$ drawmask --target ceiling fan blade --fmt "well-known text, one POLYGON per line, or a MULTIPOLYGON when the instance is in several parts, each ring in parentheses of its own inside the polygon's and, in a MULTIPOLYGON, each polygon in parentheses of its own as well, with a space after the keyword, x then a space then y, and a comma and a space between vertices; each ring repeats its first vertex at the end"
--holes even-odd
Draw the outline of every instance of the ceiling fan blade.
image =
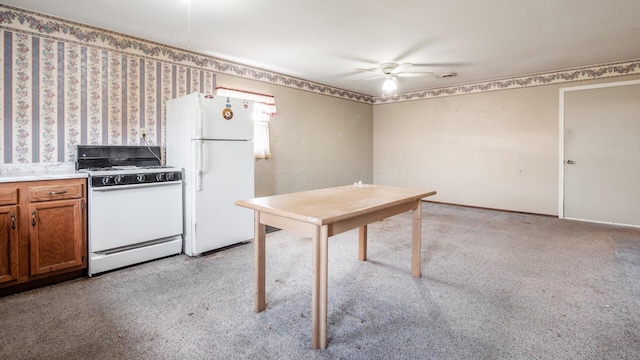
POLYGON ((396 59, 406 59, 412 57, 416 57, 420 51, 431 47, 431 44, 434 43, 433 38, 424 38, 406 48, 404 52, 397 54, 396 59))
POLYGON ((377 75, 379 76, 370 77, 362 79, 357 79, 353 81, 359 82, 357 81, 365 81, 377 79, 383 78, 386 76, 384 75, 377 75))
POLYGON ((404 72, 396 75, 396 76, 401 77, 417 77, 432 76, 435 74, 431 72, 404 72))
POLYGON ((380 69, 378 68, 371 69, 359 68, 355 68, 356 71, 361 71, 377 73, 381 73, 380 69))
POLYGON ((443 62, 441 63, 414 63, 413 65, 416 67, 451 67, 460 66, 464 66, 467 64, 460 62, 443 62))
POLYGON ((391 74, 397 74, 413 66, 413 64, 409 63, 403 63, 399 65, 391 71, 391 74))

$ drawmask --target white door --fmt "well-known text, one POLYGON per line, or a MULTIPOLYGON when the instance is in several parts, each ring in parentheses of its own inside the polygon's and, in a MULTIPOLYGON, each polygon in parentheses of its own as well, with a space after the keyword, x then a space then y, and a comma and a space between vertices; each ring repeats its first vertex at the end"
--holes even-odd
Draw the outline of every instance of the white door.
POLYGON ((202 187, 201 191, 195 191, 195 239, 194 254, 198 254, 247 240, 252 239, 254 230, 253 211, 237 206, 233 203, 238 200, 246 200, 254 197, 254 163, 253 142, 247 141, 203 141, 202 163, 203 163, 202 187))
POLYGON ((630 85, 620 86, 572 88, 578 90, 564 91, 564 217, 568 218, 619 224, 640 226, 640 83, 630 85))

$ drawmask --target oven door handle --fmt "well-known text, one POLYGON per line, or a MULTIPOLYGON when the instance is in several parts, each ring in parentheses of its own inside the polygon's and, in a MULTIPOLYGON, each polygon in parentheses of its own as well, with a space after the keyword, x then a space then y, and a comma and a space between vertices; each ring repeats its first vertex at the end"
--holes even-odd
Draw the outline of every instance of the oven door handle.
POLYGON ((99 187, 91 187, 90 190, 95 192, 114 191, 119 190, 136 189, 150 187, 168 186, 175 185, 181 185, 183 181, 180 180, 176 181, 161 182, 151 183, 136 184, 122 185, 118 185, 99 187))

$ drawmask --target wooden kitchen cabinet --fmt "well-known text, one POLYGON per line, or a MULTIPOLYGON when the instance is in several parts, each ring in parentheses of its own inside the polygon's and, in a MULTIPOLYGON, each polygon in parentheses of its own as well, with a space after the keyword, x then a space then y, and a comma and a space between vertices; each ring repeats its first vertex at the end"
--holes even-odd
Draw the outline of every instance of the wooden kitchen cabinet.
POLYGON ((13 187, 4 187, 0 189, 0 284, 18 279, 18 239, 17 232, 18 210, 18 189, 13 187))
POLYGON ((59 270, 80 266, 83 262, 84 238, 83 233, 82 200, 72 200, 52 201, 30 204, 29 211, 31 216, 30 237, 30 275, 34 275, 52 272, 59 270))
POLYGON ((15 225, 17 210, 17 206, 4 206, 0 208, 0 284, 17 279, 18 277, 18 250, 17 233, 15 229, 15 225))
POLYGON ((86 267, 86 179, 68 179, 63 180, 31 181, 1 184, 0 201, 0 289, 4 295, 13 286, 35 283, 46 284, 49 278, 65 279, 69 277, 64 275, 73 272, 80 276, 86 267))

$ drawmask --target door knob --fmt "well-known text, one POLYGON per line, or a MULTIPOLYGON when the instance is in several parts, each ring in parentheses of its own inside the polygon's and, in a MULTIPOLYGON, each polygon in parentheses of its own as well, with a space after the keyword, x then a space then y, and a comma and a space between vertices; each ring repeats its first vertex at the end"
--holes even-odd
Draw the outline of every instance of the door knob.
POLYGON ((571 165, 576 163, 572 160, 567 160, 566 163, 571 165))

